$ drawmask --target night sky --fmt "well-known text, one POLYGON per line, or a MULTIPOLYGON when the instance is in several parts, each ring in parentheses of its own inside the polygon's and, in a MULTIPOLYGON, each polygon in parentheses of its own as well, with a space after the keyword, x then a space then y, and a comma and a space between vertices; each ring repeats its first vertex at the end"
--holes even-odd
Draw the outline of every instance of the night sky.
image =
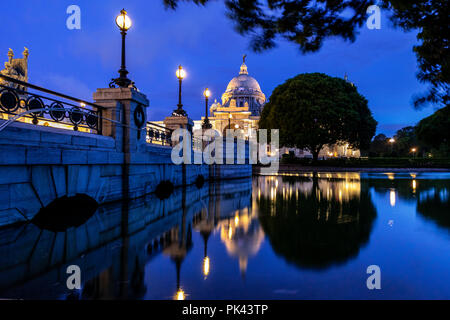
POLYGON ((209 87, 215 98, 219 99, 231 78, 237 76, 244 52, 248 55, 247 62, 249 74, 257 79, 264 93, 269 97, 274 88, 289 78, 303 72, 321 72, 342 78, 346 72, 369 102, 369 106, 379 124, 377 131, 390 135, 403 126, 412 125, 435 110, 431 106, 417 112, 412 105, 413 95, 424 91, 426 87, 416 79, 417 63, 411 47, 416 43, 415 32, 405 33, 392 27, 386 16, 382 15, 381 30, 369 30, 364 26, 353 44, 337 39, 328 40, 319 52, 303 56, 294 44, 279 40, 278 47, 262 54, 251 53, 248 39, 241 36, 234 31, 232 22, 224 16, 225 8, 222 1, 213 2, 205 7, 199 7, 192 4, 181 4, 177 11, 165 10, 161 0, 142 1, 132 0, 99 0, 91 1, 36 0, 31 1, 8 1, 2 8, 2 34, 0 38, 0 62, 6 62, 8 48, 13 48, 16 57, 20 57, 24 46, 29 47, 29 82, 83 99, 92 100, 92 93, 99 87, 107 87, 111 78, 117 77, 120 64, 120 33, 113 20, 124 6, 134 23, 127 36, 127 68, 140 91, 146 94, 150 101, 148 112, 149 120, 161 120, 175 109, 177 101, 177 81, 175 73, 178 64, 184 65, 188 75, 183 84, 183 103, 190 117, 195 120, 200 119, 204 111, 203 88, 209 87), (67 15, 66 10, 72 3, 81 7, 81 30, 69 30, 66 26, 67 15))

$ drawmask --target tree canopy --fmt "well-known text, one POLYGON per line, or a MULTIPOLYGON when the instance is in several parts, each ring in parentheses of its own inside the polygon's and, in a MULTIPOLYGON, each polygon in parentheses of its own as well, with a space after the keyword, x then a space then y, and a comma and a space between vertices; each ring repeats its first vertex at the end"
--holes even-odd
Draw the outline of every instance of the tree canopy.
POLYGON ((354 85, 342 79, 328 76, 321 73, 310 73, 299 75, 288 80, 283 84, 275 88, 269 100, 262 112, 259 124, 259 128, 280 129, 280 145, 288 147, 294 147, 302 149, 308 149, 313 155, 314 160, 317 160, 318 155, 323 146, 343 142, 349 143, 350 147, 365 149, 369 147, 371 139, 375 133, 377 123, 373 118, 366 99, 358 93, 354 85))
POLYGON ((417 124, 416 129, 416 133, 419 140, 428 145, 436 149, 440 149, 444 151, 450 150, 450 105, 437 111, 430 116, 423 119, 417 124))
MULTIPOLYGON (((349 41, 354 41, 359 28, 364 24, 368 16, 366 10, 374 2, 370 0, 320 0, 224 0, 228 11, 227 15, 235 24, 237 30, 241 35, 251 35, 251 47, 256 51, 261 51, 272 48, 276 45, 277 38, 283 38, 298 45, 300 50, 304 53, 317 51, 322 47, 323 41, 330 37, 340 37, 349 41)), ((420 81, 430 84, 428 92, 415 97, 415 107, 428 103, 447 105, 449 101, 449 82, 450 74, 449 69, 450 53, 448 41, 449 29, 448 18, 450 9, 447 0, 383 0, 378 2, 390 13, 390 20, 397 26, 406 31, 413 30, 419 30, 417 37, 419 44, 413 48, 418 60, 419 70, 417 76, 420 81)), ((163 0, 166 7, 176 9, 179 2, 184 1, 193 2, 199 5, 204 5, 211 0, 163 0)))

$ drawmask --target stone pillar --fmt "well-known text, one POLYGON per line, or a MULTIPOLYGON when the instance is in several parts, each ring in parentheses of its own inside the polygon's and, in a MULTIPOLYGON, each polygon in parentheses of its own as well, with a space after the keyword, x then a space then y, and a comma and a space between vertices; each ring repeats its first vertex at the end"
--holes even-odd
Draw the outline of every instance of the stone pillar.
POLYGON ((139 151, 139 146, 146 143, 146 109, 149 103, 145 95, 132 88, 100 88, 94 94, 94 99, 96 103, 106 108, 102 114, 102 134, 113 137, 116 142, 116 152, 123 155, 122 170, 122 199, 130 199, 130 178, 129 169, 131 162, 131 154, 139 151))
POLYGON ((192 133, 193 123, 192 119, 188 117, 182 116, 169 116, 164 119, 164 123, 166 127, 170 129, 175 130, 181 127, 186 129, 190 132, 192 133))
POLYGON ((145 95, 132 88, 99 88, 93 95, 95 103, 105 107, 102 116, 102 134, 106 136, 112 136, 116 141, 117 150, 127 153, 137 151, 139 145, 146 142, 146 109, 149 103, 145 95))

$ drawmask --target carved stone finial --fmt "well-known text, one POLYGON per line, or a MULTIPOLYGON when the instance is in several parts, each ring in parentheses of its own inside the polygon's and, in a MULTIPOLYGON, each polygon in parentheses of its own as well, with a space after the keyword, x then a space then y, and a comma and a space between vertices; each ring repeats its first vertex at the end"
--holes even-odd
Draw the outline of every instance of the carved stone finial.
POLYGON ((29 55, 29 51, 27 47, 24 47, 23 56, 26 60, 27 59, 29 55))
POLYGON ((245 61, 247 56, 245 53, 243 56, 243 62, 240 68, 240 72, 239 73, 240 75, 247 74, 248 74, 247 67, 245 63, 245 61))

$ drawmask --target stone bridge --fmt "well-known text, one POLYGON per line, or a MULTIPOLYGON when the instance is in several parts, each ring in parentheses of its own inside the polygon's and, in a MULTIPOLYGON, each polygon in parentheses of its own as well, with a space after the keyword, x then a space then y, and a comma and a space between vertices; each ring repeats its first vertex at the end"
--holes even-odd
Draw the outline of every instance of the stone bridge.
MULTIPOLYGON (((82 269, 83 287, 82 293, 85 298, 136 298, 144 285, 145 265, 154 258, 161 254, 183 261, 190 249, 190 237, 198 225, 207 221, 212 228, 216 228, 219 221, 226 219, 234 219, 236 211, 243 212, 251 207, 251 193, 252 187, 250 179, 241 179, 230 182, 217 181, 205 183, 203 187, 190 186, 176 189, 169 199, 160 200, 153 193, 127 202, 117 202, 101 205, 91 217, 81 226, 57 233, 41 229, 33 224, 25 224, 0 229, 0 297, 11 298, 18 296, 28 299, 40 298, 44 289, 55 299, 64 298, 73 293, 66 286, 67 275, 66 270, 68 265, 78 265, 82 269)), ((177 271, 174 263, 174 268, 167 271, 175 276, 177 271)))
POLYGON ((0 84, 0 227, 18 222, 31 220, 41 209, 46 207, 56 199, 83 194, 90 196, 100 205, 124 199, 135 199, 154 192, 161 183, 168 181, 175 187, 191 185, 201 176, 205 180, 246 177, 251 176, 251 164, 224 165, 188 164, 174 165, 171 160, 172 143, 169 130, 147 122, 146 112, 149 102, 144 94, 132 88, 112 88, 98 89, 94 94, 94 104, 3 76, 8 81, 10 85, 0 84), (28 90, 18 89, 25 86, 28 90))

